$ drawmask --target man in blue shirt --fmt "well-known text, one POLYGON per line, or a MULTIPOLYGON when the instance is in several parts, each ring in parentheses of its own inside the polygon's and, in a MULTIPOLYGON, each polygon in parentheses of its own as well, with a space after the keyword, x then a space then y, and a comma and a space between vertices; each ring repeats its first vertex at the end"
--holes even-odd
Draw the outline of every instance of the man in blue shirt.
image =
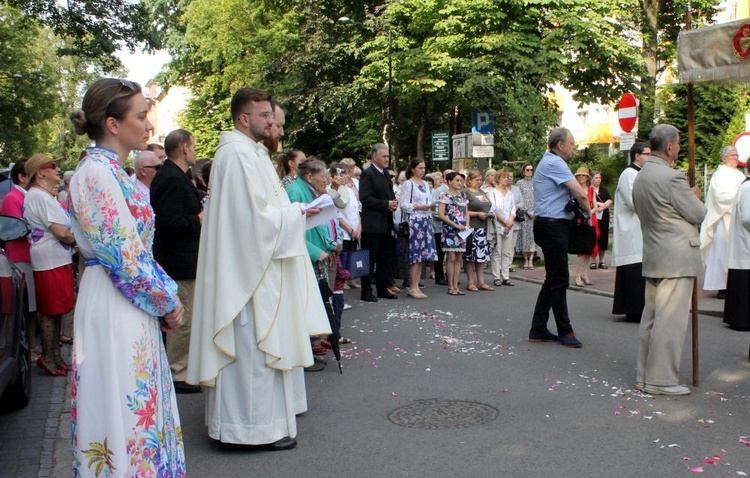
POLYGON ((575 337, 568 314, 566 293, 569 283, 568 246, 569 233, 574 214, 564 209, 571 197, 575 198, 582 208, 591 215, 589 203, 585 189, 579 185, 570 170, 566 161, 570 159, 575 151, 576 145, 572 132, 565 128, 556 128, 550 133, 548 141, 549 151, 544 154, 536 170, 533 181, 535 202, 534 207, 536 215, 533 226, 535 242, 542 248, 545 265, 545 279, 535 306, 529 338, 530 342, 559 342, 564 346, 578 348, 582 346, 581 342, 575 337), (547 327, 550 307, 554 314, 558 335, 552 334, 547 327))

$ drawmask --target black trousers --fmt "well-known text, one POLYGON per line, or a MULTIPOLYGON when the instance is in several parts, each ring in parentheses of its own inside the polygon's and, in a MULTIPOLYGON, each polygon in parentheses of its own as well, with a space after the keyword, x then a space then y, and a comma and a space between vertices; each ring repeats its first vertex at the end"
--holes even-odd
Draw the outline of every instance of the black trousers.
POLYGON ((361 248, 369 250, 370 256, 370 274, 362 277, 361 282, 362 287, 361 294, 364 297, 372 292, 372 278, 375 277, 375 283, 378 294, 389 294, 387 289, 391 284, 392 279, 390 266, 393 246, 390 232, 385 234, 363 233, 361 239, 361 248))
POLYGON ((567 291, 569 284, 568 243, 570 227, 570 221, 541 218, 535 218, 533 229, 535 242, 542 248, 545 266, 545 279, 537 299, 532 319, 531 334, 540 334, 548 331, 547 327, 550 308, 553 312, 557 327, 557 335, 563 335, 573 331, 568 313, 567 302, 567 291))
POLYGON ((434 236, 437 254, 438 260, 434 263, 435 279, 436 281, 445 280, 444 263, 444 258, 445 254, 442 248, 442 233, 435 233, 434 236))

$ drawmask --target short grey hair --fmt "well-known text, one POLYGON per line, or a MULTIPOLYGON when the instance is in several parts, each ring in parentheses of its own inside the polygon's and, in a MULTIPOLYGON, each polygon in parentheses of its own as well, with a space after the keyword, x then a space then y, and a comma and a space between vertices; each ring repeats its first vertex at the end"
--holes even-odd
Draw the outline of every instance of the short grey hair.
POLYGON ((675 126, 668 124, 659 124, 654 127, 651 132, 649 138, 651 150, 657 152, 665 152, 667 145, 675 142, 679 136, 679 131, 675 126))
POLYGON ((348 170, 352 170, 357 166, 355 161, 351 158, 344 158, 338 163, 341 168, 348 170))
POLYGON ((152 157, 158 160, 158 156, 152 151, 145 150, 137 153, 133 160, 133 167, 136 172, 142 163, 142 162, 152 157))
POLYGON ((721 157, 723 160, 723 158, 731 153, 736 153, 738 152, 736 147, 729 145, 731 146, 726 146, 722 149, 721 153, 721 157))
POLYGON ((563 142, 567 140, 568 136, 573 136, 569 129, 563 127, 559 127, 552 130, 549 135, 548 140, 548 148, 551 150, 556 147, 559 142, 563 142))
POLYGON ((369 155, 367 157, 371 159, 377 152, 383 149, 389 150, 387 149, 389 149, 388 145, 381 143, 376 143, 371 149, 369 155))
POLYGON ((319 172, 327 170, 326 164, 322 161, 315 158, 309 158, 304 160, 298 165, 297 170, 297 175, 304 179, 306 175, 311 174, 315 174, 319 172))

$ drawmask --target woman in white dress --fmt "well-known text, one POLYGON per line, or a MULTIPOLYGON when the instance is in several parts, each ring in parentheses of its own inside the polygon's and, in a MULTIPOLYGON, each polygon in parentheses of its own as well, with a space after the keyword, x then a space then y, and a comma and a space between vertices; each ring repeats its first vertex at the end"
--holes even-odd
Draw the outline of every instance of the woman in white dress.
POLYGON ((78 134, 87 134, 97 145, 87 149, 71 182, 70 197, 74 234, 85 263, 75 315, 74 378, 71 389, 74 463, 74 476, 140 476, 185 477, 185 462, 180 423, 170 369, 160 333, 181 326, 183 309, 177 295, 177 285, 153 259, 154 215, 149 203, 139 192, 122 167, 122 163, 133 149, 145 150, 152 126, 147 118, 148 104, 138 84, 125 80, 107 78, 97 81, 87 91, 81 109, 73 112, 70 117, 78 134))

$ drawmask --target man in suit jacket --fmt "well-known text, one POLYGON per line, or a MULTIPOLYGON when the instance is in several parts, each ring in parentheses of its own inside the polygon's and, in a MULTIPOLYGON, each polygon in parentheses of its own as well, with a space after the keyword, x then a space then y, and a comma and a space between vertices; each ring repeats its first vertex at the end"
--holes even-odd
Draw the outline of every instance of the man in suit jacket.
POLYGON ((395 299, 395 295, 388 290, 391 280, 389 269, 392 246, 392 237, 391 233, 394 229, 393 213, 398 207, 390 177, 386 169, 389 164, 389 150, 387 145, 378 143, 373 146, 369 156, 372 165, 363 171, 360 178, 359 194, 362 206, 361 218, 362 230, 361 242, 362 248, 370 250, 370 275, 362 277, 361 301, 378 302, 372 292, 371 277, 375 272, 376 280, 377 296, 382 298, 395 299))
POLYGON ((640 339, 637 363, 636 388, 648 393, 670 395, 688 395, 691 389, 679 384, 679 368, 687 327, 694 279, 702 272, 698 227, 706 214, 706 208, 700 199, 700 189, 696 187, 690 189, 685 175, 673 169, 679 150, 679 131, 674 126, 665 124, 655 126, 650 135, 651 155, 633 183, 633 203, 641 223, 643 238, 643 275, 646 279, 646 302, 640 326, 640 339))
POLYGON ((151 204, 155 214, 154 258, 178 284, 178 295, 185 308, 183 326, 167 335, 166 344, 167 352, 177 393, 195 393, 201 390, 200 386, 185 383, 187 370, 193 301, 202 218, 201 206, 198 193, 186 173, 187 169, 196 163, 195 143, 193 136, 186 130, 179 129, 169 133, 165 140, 165 148, 168 158, 158 171, 151 184, 151 204))

